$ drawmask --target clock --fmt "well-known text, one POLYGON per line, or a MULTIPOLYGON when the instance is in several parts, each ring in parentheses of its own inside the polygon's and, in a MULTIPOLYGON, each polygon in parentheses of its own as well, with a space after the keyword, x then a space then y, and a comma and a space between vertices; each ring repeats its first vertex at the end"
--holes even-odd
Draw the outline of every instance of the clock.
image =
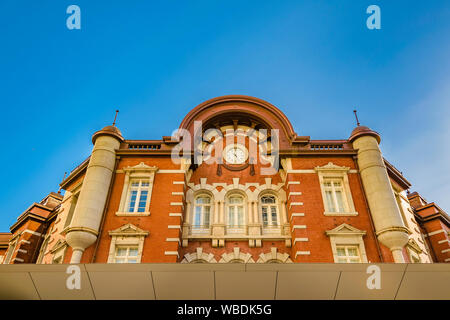
POLYGON ((228 164, 235 165, 240 165, 245 163, 248 157, 248 152, 244 145, 237 144, 233 144, 228 146, 227 146, 224 151, 224 156, 225 160, 228 164))

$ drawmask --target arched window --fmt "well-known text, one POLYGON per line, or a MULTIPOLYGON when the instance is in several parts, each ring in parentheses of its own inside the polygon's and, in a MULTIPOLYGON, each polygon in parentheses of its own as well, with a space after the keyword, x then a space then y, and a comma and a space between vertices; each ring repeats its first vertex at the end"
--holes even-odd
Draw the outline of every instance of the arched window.
POLYGON ((279 224, 278 206, 276 197, 272 195, 266 195, 261 197, 261 211, 262 217, 263 227, 268 228, 275 228, 279 227, 280 222, 279 224))
POLYGON ((244 217, 244 197, 238 194, 232 194, 227 199, 227 230, 230 232, 243 232, 245 224, 244 217))
POLYGON ((211 198, 208 194, 203 194, 195 197, 195 204, 193 216, 193 221, 192 226, 193 230, 199 231, 202 230, 209 229, 210 225, 211 207, 211 198))

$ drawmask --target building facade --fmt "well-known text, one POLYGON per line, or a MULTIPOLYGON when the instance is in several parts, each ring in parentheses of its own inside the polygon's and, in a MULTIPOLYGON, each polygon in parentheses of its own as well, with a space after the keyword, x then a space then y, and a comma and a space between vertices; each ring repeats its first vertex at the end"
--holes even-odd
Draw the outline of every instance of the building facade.
POLYGON ((399 171, 383 157, 379 147, 380 135, 365 126, 357 126, 346 140, 311 140, 309 136, 298 136, 289 120, 278 108, 263 100, 246 96, 225 96, 209 100, 192 109, 182 121, 177 134, 157 140, 126 140, 116 126, 108 126, 92 135, 93 149, 91 156, 73 170, 61 184, 64 195, 52 192, 40 202, 32 204, 17 220, 8 233, 0 233, 0 263, 10 264, 27 263, 49 264, 58 263, 289 263, 315 262, 358 263, 372 262, 421 263, 450 262, 450 217, 434 203, 429 203, 416 192, 409 193, 411 185, 399 171))

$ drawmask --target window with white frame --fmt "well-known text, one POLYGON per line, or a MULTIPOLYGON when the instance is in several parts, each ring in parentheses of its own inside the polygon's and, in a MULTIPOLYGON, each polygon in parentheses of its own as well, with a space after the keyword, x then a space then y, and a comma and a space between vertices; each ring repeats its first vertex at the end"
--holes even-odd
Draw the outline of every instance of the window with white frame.
POLYGON ((278 206, 277 199, 275 196, 271 195, 265 195, 261 197, 260 201, 261 213, 262 217, 263 227, 268 228, 272 227, 273 228, 279 227, 279 223, 278 206))
POLYGON ((142 257, 145 237, 148 236, 149 232, 141 229, 133 225, 128 223, 113 231, 109 231, 109 235, 111 236, 111 241, 109 253, 108 258, 108 263, 140 263, 142 257))
POLYGON ((333 216, 354 216, 358 215, 355 209, 352 198, 348 176, 350 169, 349 167, 340 167, 330 162, 326 165, 321 167, 316 167, 315 169, 318 174, 322 195, 325 210, 324 215, 333 216))
POLYGON ((193 222, 192 227, 194 232, 199 231, 210 228, 211 209, 212 205, 211 196, 204 194, 195 197, 195 203, 193 215, 193 222))
POLYGON ((123 188, 118 210, 116 213, 117 216, 146 216, 150 215, 150 207, 152 190, 155 174, 158 168, 154 166, 149 166, 142 162, 140 164, 130 167, 126 167, 122 169, 125 174, 123 188))
POLYGON ((238 194, 233 194, 235 195, 230 195, 227 199, 227 230, 230 232, 242 232, 244 227, 244 197, 238 194))
POLYGON ((323 183, 324 192, 326 197, 326 212, 337 212, 342 213, 348 211, 346 204, 345 194, 343 186, 343 182, 342 179, 336 178, 324 178, 323 183))
POLYGON ((117 246, 115 252, 114 259, 114 263, 138 263, 138 246, 117 246))
POLYGON ((150 183, 148 179, 142 179, 138 180, 133 180, 130 185, 128 198, 127 205, 127 212, 134 213, 141 213, 146 212, 147 204, 148 200, 149 190, 150 183))
POLYGON ((360 263, 361 261, 361 257, 360 255, 358 246, 354 245, 353 246, 345 245, 337 245, 336 248, 338 263, 360 263))
POLYGON ((344 223, 331 230, 325 232, 330 239, 331 248, 333 257, 335 263, 367 263, 368 261, 363 238, 366 234, 366 231, 358 229, 348 224, 344 223))

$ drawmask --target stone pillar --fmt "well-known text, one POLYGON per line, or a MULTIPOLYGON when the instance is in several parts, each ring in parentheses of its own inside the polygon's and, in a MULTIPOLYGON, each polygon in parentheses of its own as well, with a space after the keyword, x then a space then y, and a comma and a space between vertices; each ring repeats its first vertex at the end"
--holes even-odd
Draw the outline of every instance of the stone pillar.
POLYGON ((95 242, 97 238, 102 217, 104 210, 114 168, 115 168, 116 154, 115 150, 118 149, 123 138, 119 130, 113 126, 108 126, 99 131, 94 134, 92 139, 94 146, 83 182, 77 204, 73 216, 71 226, 68 230, 66 236, 67 243, 72 247, 73 251, 71 263, 80 263, 84 250, 95 242))
POLYGON ((409 235, 407 228, 404 226, 401 215, 396 201, 379 146, 380 138, 378 134, 367 127, 359 126, 352 133, 349 139, 353 144, 354 149, 358 149, 358 165, 362 181, 375 227, 378 240, 392 251, 395 263, 403 263, 405 262, 401 251, 408 241, 409 235))

